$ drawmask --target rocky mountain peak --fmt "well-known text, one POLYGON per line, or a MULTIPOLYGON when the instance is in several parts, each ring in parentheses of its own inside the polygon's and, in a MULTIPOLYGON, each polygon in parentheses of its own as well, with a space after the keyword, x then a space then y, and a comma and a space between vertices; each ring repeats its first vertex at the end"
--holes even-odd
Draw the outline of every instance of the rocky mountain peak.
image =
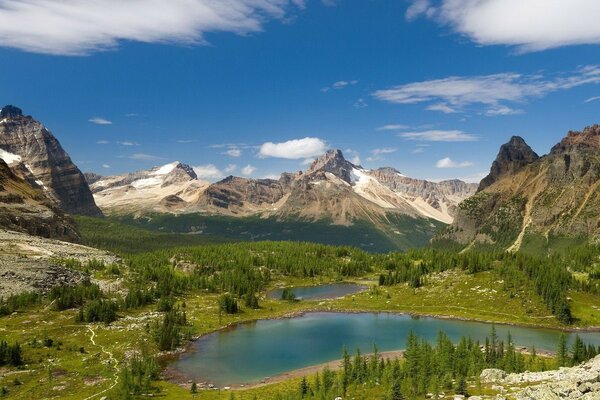
POLYGON ((597 125, 592 125, 585 128, 581 132, 577 131, 569 131, 567 135, 556 145, 551 149, 551 154, 558 154, 563 153, 571 149, 583 149, 587 148, 596 149, 600 149, 600 125, 596 124, 597 125))
POLYGON ((500 176, 514 173, 524 166, 536 161, 539 157, 524 140, 524 139, 518 136, 513 136, 507 143, 502 145, 498 154, 492 165, 489 175, 484 178, 481 182, 478 191, 483 190, 497 181, 500 176))
POLYGON ((311 175, 328 172, 349 183, 351 182, 351 178, 352 170, 356 168, 356 166, 345 159, 341 150, 337 149, 327 150, 327 152, 315 160, 306 172, 307 175, 311 175))
POLYGON ((10 118, 14 117, 23 116, 22 111, 20 108, 10 105, 5 105, 0 111, 0 118, 10 118))
POLYGON ((20 177, 36 184, 49 199, 53 200, 62 210, 72 214, 87 215, 103 215, 95 203, 87 182, 83 175, 56 138, 43 124, 28 116, 24 117, 21 110, 14 106, 6 106, 1 109, 2 122, 0 126, 0 149, 11 154, 12 159, 20 161, 14 165, 14 170, 19 172, 20 177), (10 123, 3 123, 6 118, 10 119, 10 123))

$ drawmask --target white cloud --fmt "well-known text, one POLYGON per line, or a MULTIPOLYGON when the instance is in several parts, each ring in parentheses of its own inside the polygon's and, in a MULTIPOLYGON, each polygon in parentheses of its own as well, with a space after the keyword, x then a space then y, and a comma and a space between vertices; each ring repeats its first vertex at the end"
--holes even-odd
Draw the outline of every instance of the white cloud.
POLYGON ((188 144, 198 142, 198 140, 194 139, 180 139, 175 141, 177 142, 175 143, 184 144, 188 144))
POLYGON ((516 46, 521 52, 542 50, 564 46, 583 44, 600 44, 600 26, 597 22, 597 18, 600 13, 600 3, 596 0, 442 0, 438 7, 431 7, 428 1, 416 0, 407 11, 406 16, 410 21, 420 15, 431 17, 443 24, 448 25, 458 33, 481 45, 505 45, 516 46))
POLYGON ((100 140, 95 143, 99 144, 104 145, 106 144, 109 144, 110 142, 106 140, 100 140))
POLYGON ((378 148, 371 150, 371 153, 375 155, 388 154, 396 152, 398 150, 395 148, 378 148))
POLYGON ((387 124, 389 125, 384 125, 377 128, 375 129, 378 131, 390 131, 408 129, 409 127, 410 126, 399 124, 387 124))
POLYGON ((413 2, 407 9, 405 16, 407 20, 411 21, 423 14, 428 16, 432 16, 435 12, 435 8, 431 7, 431 2, 428 0, 414 0, 413 2))
POLYGON ((464 142, 479 141, 478 137, 459 130, 425 130, 427 131, 409 132, 400 133, 399 136, 409 140, 440 142, 464 142))
POLYGON ((593 102, 599 100, 600 100, 600 96, 595 96, 591 97, 583 101, 585 102, 582 103, 588 103, 593 102))
MULTIPOLYGON (((93 117, 88 120, 88 121, 94 124, 99 125, 111 125, 112 123, 113 122, 104 118, 98 117, 93 117)), ((1 37, 0 39, 1 41, 1 37)))
POLYGON ((328 147, 325 141, 319 138, 311 137, 307 137, 300 139, 295 139, 280 143, 267 142, 261 145, 259 151, 259 157, 274 157, 288 159, 301 159, 319 156, 326 152, 328 147))
POLYGON ((349 86, 354 85, 358 83, 358 80, 353 80, 349 81, 341 80, 343 81, 339 81, 335 82, 329 86, 324 87, 320 90, 323 92, 327 92, 331 90, 332 89, 338 90, 343 89, 349 86))
POLYGON ((430 103, 426 109, 448 113, 460 111, 468 106, 475 105, 484 106, 486 115, 506 115, 521 111, 513 110, 503 103, 523 103, 533 98, 539 98, 556 91, 565 90, 588 84, 600 84, 600 67, 591 64, 570 73, 565 73, 548 78, 541 75, 524 75, 513 73, 503 73, 490 75, 461 77, 457 76, 405 84, 382 90, 374 91, 373 96, 377 99, 391 103, 402 104, 409 104, 430 103))
POLYGON ((231 148, 226 151, 223 153, 231 157, 240 157, 242 153, 240 149, 236 148, 231 148))
POLYGON ((251 165, 247 165, 241 169, 241 171, 242 175, 247 176, 251 175, 256 171, 256 167, 255 167, 251 165))
POLYGON ((102 164, 102 167, 107 169, 110 168, 111 168, 111 166, 107 164, 102 164))
POLYGON ((470 167, 474 165, 473 163, 469 161, 457 162, 453 161, 450 157, 446 157, 436 162, 436 167, 439 168, 463 168, 470 167))
POLYGON ((284 19, 292 9, 304 7, 304 0, 126 0, 63 0, 59 1, 37 0, 0 0, 0 45, 31 52, 61 55, 80 55, 116 47, 120 41, 197 44, 205 44, 205 32, 232 32, 241 35, 261 31, 265 22, 270 19, 284 19))
POLYGON ((425 150, 425 148, 423 147, 417 147, 412 150, 412 154, 419 154, 424 152, 425 150))
POLYGON ((160 160, 164 158, 158 156, 142 153, 137 153, 130 155, 128 158, 135 160, 142 160, 147 161, 156 160, 160 160))
POLYGON ((193 169, 196 174, 198 178, 210 181, 215 181, 224 178, 223 172, 213 164, 208 164, 204 165, 194 166, 193 169))
POLYGON ((129 141, 117 141, 118 144, 124 146, 139 146, 139 144, 135 142, 129 141))
POLYGON ((233 164, 228 164, 228 166, 223 170, 227 173, 231 173, 233 172, 237 169, 237 165, 233 164))

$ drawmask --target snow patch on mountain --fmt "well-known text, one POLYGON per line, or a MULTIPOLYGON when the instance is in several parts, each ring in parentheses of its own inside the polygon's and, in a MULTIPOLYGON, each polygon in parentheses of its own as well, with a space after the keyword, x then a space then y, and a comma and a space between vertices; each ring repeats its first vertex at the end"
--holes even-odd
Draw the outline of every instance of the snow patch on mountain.
POLYGON ((10 164, 21 162, 21 156, 11 153, 0 148, 0 158, 4 160, 4 162, 8 165, 12 165, 10 164))
POLYGON ((164 175, 168 174, 173 171, 173 169, 180 163, 177 161, 175 162, 164 165, 156 170, 157 171, 152 172, 151 175, 164 175))

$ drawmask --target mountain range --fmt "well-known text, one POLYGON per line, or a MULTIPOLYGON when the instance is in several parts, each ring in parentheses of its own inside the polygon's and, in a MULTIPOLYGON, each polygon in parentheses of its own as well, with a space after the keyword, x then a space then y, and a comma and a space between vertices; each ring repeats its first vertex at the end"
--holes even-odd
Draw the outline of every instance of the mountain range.
POLYGON ((166 231, 200 234, 218 234, 238 239, 261 240, 312 240, 382 249, 405 248, 427 244, 432 237, 435 244, 453 243, 465 248, 489 246, 514 251, 533 245, 546 247, 562 238, 579 241, 599 238, 600 232, 600 125, 589 126, 580 132, 570 132, 546 155, 539 157, 521 137, 513 137, 501 147, 488 175, 477 185, 455 180, 433 182, 407 177, 395 169, 387 167, 369 170, 346 160, 340 150, 330 150, 314 160, 305 171, 281 174, 279 179, 253 179, 231 176, 212 184, 198 178, 192 167, 178 161, 149 169, 115 176, 102 176, 95 173, 82 174, 55 137, 44 125, 14 106, 5 106, 0 112, 0 226, 36 235, 79 241, 76 225, 70 215, 111 216, 130 222, 166 231))
POLYGON ((351 225, 355 219, 372 220, 383 217, 389 213, 396 213, 416 218, 426 218, 445 223, 451 223, 459 202, 475 193, 477 186, 457 180, 444 181, 438 183, 409 178, 392 168, 368 170, 347 161, 340 150, 331 150, 314 161, 306 171, 293 173, 283 173, 279 179, 252 179, 230 176, 218 182, 211 184, 198 179, 192 168, 179 162, 175 162, 147 170, 124 175, 106 177, 92 176, 90 183, 97 204, 106 214, 182 213, 202 213, 214 215, 274 217, 280 219, 292 218, 307 221, 327 220, 336 225, 351 225))

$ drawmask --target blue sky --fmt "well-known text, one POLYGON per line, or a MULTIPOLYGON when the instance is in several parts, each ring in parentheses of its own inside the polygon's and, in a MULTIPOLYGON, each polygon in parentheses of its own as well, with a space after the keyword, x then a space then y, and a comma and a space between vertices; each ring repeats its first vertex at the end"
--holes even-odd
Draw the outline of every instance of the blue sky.
POLYGON ((202 176, 212 181, 230 174, 257 177, 275 176, 281 172, 305 169, 308 161, 327 148, 341 148, 350 160, 359 161, 366 169, 390 165, 411 176, 429 179, 462 178, 477 182, 487 171, 501 144, 519 134, 539 153, 545 153, 568 132, 598 122, 600 95, 600 29, 593 16, 600 13, 600 3, 594 0, 557 0, 550 6, 542 0, 431 0, 307 0, 169 0, 94 1, 66 0, 59 7, 40 0, 0 0, 0 102, 16 105, 43 122, 55 134, 81 169, 107 175, 147 168, 176 160, 195 166, 202 176))

